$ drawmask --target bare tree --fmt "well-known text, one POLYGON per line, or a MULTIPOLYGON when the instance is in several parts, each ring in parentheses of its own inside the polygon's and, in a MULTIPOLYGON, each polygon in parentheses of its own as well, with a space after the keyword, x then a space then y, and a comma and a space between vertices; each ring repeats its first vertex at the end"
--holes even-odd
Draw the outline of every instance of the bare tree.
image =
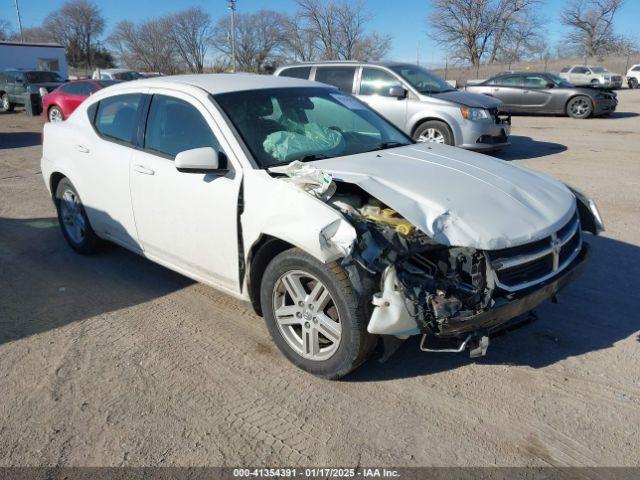
POLYGON ((619 40, 614 33, 614 19, 617 12, 625 0, 572 0, 561 13, 561 20, 570 30, 567 36, 568 42, 577 48, 580 53, 588 57, 604 55, 615 50, 619 40))
POLYGON ((434 0, 432 6, 433 12, 429 18, 429 22, 433 32, 431 36, 448 50, 452 56, 460 60, 469 62, 475 66, 479 65, 481 60, 490 46, 491 39, 495 31, 496 19, 496 13, 492 0, 434 0))
POLYGON ((0 41, 3 40, 8 40, 12 37, 13 33, 11 26, 11 24, 7 21, 3 19, 0 19, 0 41))
MULTIPOLYGON (((42 43, 56 42, 56 39, 52 35, 50 31, 43 27, 34 26, 36 27, 31 27, 23 28, 22 38, 23 38, 25 42, 42 43)), ((20 40, 21 36, 19 32, 15 32, 12 37, 13 40, 20 40)))
POLYGON ((317 0, 295 0, 300 8, 295 17, 301 31, 309 32, 308 38, 317 49, 320 57, 324 59, 346 60, 350 59, 369 60, 376 60, 381 58, 388 52, 391 42, 391 36, 376 33, 366 34, 366 25, 370 19, 370 15, 365 11, 363 1, 349 2, 344 1, 338 2, 334 1, 324 2, 317 0))
MULTIPOLYGON (((262 10, 257 12, 236 14, 235 20, 236 34, 236 60, 238 69, 253 72, 262 72, 275 62, 280 55, 285 42, 284 37, 286 18, 284 14, 269 10, 262 10)), ((214 27, 213 38, 213 46, 228 57, 231 57, 231 34, 228 19, 222 17, 214 27)))
POLYGON ((104 31, 105 21, 98 6, 89 0, 70 0, 59 9, 49 14, 45 19, 43 26, 57 42, 65 46, 70 65, 77 66, 84 64, 91 67, 93 61, 92 57, 99 37, 104 31))
POLYGON ((169 25, 170 37, 177 50, 178 56, 191 72, 196 73, 202 73, 204 70, 204 62, 213 34, 213 30, 210 15, 199 7, 193 7, 164 18, 169 25))
POLYGON ((131 21, 123 21, 117 24, 107 40, 114 49, 121 62, 131 68, 148 71, 154 71, 171 74, 180 70, 180 66, 173 43, 167 40, 171 35, 171 25, 163 19, 153 19, 136 26, 131 21))
POLYGON ((317 58, 318 53, 318 49, 316 44, 315 33, 309 26, 304 23, 299 13, 287 17, 284 26, 284 47, 289 57, 296 61, 311 61, 317 58))
POLYGON ((496 22, 494 26, 495 28, 492 40, 492 45, 489 62, 494 63, 503 50, 521 53, 522 47, 533 41, 537 40, 541 26, 540 17, 532 11, 535 6, 540 3, 540 0, 499 0, 494 16, 496 22))

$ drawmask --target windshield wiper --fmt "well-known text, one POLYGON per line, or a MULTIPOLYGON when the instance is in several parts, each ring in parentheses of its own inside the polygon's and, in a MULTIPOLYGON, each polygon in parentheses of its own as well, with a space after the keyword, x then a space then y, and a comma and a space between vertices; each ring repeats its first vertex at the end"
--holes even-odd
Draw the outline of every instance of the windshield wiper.
POLYGON ((399 147, 408 145, 406 144, 401 142, 395 141, 386 141, 388 142, 383 142, 374 150, 381 150, 399 147))
POLYGON ((304 162, 307 161, 311 161, 330 158, 326 155, 317 153, 315 154, 308 154, 296 160, 304 162))

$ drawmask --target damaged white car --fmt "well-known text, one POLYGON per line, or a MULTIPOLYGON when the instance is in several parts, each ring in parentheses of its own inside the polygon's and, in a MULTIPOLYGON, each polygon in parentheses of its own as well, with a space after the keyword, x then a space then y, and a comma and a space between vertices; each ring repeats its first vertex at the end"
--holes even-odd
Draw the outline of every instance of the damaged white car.
POLYGON ((53 197, 64 237, 78 253, 93 253, 104 240, 114 242, 194 279, 251 302, 256 311, 264 317, 275 343, 294 364, 320 377, 340 378, 364 362, 379 344, 382 355, 388 356, 402 339, 421 334, 423 351, 470 351, 473 356, 485 354, 491 333, 521 320, 573 278, 589 253, 581 231, 598 234, 604 227, 592 200, 544 175, 454 147, 416 143, 361 102, 329 86, 291 78, 245 75, 196 75, 134 81, 104 89, 87 100, 64 122, 44 125, 42 173, 53 197))

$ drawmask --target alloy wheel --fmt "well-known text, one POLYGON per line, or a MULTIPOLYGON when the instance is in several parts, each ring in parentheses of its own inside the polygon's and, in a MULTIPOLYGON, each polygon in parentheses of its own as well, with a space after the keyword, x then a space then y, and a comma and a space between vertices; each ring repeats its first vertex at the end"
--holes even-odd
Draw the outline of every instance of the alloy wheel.
POLYGON ((62 113, 59 109, 54 107, 49 110, 49 120, 52 122, 56 122, 63 121, 62 113))
POLYGON ((67 189, 64 192, 60 201, 60 209, 62 222, 66 232, 75 244, 81 244, 87 235, 85 222, 80 201, 77 195, 74 191, 67 189))
POLYGON ((590 108, 588 101, 584 98, 578 98, 571 103, 570 108, 571 113, 576 116, 581 117, 587 114, 590 108))
POLYGON ((337 350, 342 336, 342 326, 337 308, 333 298, 325 285, 316 277, 306 272, 299 270, 291 270, 282 275, 275 284, 273 292, 273 304, 274 316, 280 333, 287 343, 296 353, 305 358, 316 361, 324 361, 333 356, 337 350))
POLYGON ((418 139, 419 142, 434 143, 444 144, 445 140, 444 135, 438 130, 434 128, 429 128, 423 132, 418 139))

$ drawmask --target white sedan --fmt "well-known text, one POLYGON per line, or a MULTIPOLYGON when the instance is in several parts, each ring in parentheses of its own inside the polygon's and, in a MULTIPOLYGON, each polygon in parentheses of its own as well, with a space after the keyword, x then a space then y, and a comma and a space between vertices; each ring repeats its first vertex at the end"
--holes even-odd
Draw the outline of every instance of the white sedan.
POLYGON ((326 85, 289 78, 240 74, 166 77, 122 83, 92 94, 66 121, 44 126, 42 172, 56 207, 64 239, 80 254, 95 253, 106 239, 187 276, 249 302, 266 321, 272 337, 285 356, 301 368, 325 378, 340 378, 364 362, 379 343, 387 356, 402 339, 421 334, 424 351, 470 351, 472 356, 485 355, 491 333, 526 315, 535 306, 554 295, 583 265, 588 249, 581 230, 597 234, 603 227, 594 203, 585 196, 546 176, 475 153, 443 145, 417 144, 358 100, 326 85))

